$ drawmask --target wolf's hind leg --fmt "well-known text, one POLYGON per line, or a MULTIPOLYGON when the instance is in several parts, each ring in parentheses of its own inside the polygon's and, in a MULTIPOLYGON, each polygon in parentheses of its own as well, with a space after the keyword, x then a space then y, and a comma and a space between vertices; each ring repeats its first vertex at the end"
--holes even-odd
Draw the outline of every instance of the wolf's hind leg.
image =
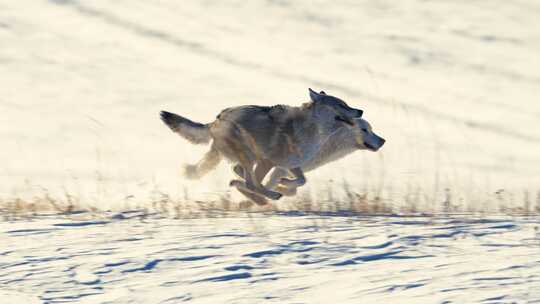
POLYGON ((192 179, 199 179, 213 169, 218 165, 221 159, 220 153, 212 147, 198 163, 194 165, 184 165, 184 174, 187 178, 192 179))

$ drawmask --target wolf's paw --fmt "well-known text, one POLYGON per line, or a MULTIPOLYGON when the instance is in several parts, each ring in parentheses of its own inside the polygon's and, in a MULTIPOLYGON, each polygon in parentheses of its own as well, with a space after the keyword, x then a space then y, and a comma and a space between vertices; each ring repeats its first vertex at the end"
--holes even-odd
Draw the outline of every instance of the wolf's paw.
POLYGON ((283 195, 281 193, 273 191, 269 191, 271 192, 267 193, 267 197, 273 200, 279 200, 283 195))
POLYGON ((297 188, 295 187, 290 188, 282 185, 278 185, 274 190, 280 193, 284 196, 295 196, 297 193, 297 188))
POLYGON ((294 187, 297 186, 293 183, 296 181, 288 178, 282 178, 279 180, 279 184, 283 185, 285 187, 294 187))
POLYGON ((305 183, 305 179, 300 178, 294 179, 285 178, 281 178, 279 182, 279 184, 280 184, 288 188, 296 188, 304 185, 305 183))
POLYGON ((245 187, 245 183, 243 181, 234 179, 230 181, 229 184, 230 187, 245 187))

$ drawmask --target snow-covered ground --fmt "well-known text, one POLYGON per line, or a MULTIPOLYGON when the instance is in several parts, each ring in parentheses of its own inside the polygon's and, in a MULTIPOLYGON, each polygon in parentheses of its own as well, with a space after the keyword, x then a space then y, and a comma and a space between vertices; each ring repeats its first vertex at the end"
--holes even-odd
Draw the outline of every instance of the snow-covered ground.
POLYGON ((540 301, 537 289, 539 268, 538 217, 450 217, 446 218, 356 217, 346 206, 382 203, 393 208, 423 212, 446 211, 540 211, 540 3, 535 0, 503 1, 428 1, 264 0, 246 1, 100 0, 86 1, 60 0, 0 1, 0 209, 32 209, 28 202, 45 205, 72 203, 79 209, 117 212, 123 216, 98 215, 101 219, 83 223, 54 215, 0 223, 0 294, 14 301, 111 303, 208 302, 250 303, 268 301, 284 303, 351 302, 497 303, 540 301), (232 174, 226 163, 199 181, 187 181, 180 175, 180 165, 197 161, 208 147, 191 145, 168 130, 157 117, 160 110, 176 112, 199 122, 209 122, 224 107, 246 104, 298 104, 307 101, 307 87, 324 90, 363 110, 365 116, 388 142, 379 153, 359 152, 308 174, 308 182, 298 197, 281 200, 263 213, 232 212, 221 218, 205 218, 198 208, 245 209, 238 194, 227 187, 232 174), (182 219, 153 217, 127 219, 130 210, 143 208, 148 212, 172 208, 182 219), (345 188, 357 198, 348 205, 343 196, 345 188), (324 212, 304 215, 295 212, 300 209, 324 212))
POLYGON ((224 193, 232 175, 227 164, 198 182, 185 181, 180 174, 180 164, 197 161, 208 147, 191 145, 168 130, 157 118, 161 109, 177 112, 198 121, 209 122, 225 107, 244 104, 299 104, 307 100, 307 88, 323 89, 365 110, 365 116, 388 142, 380 153, 361 152, 309 174, 306 190, 315 192, 318 186, 345 180, 359 190, 400 198, 419 191, 427 202, 444 200, 444 189, 450 189, 457 203, 485 203, 489 194, 502 189, 514 197, 505 199, 521 205, 526 189, 534 201, 540 178, 540 60, 540 29, 536 26, 540 5, 535 1, 270 1, 144 1, 140 0, 92 1, 55 0, 51 1, 4 1, 0 3, 0 100, 1 122, 2 196, 23 195, 46 187, 51 193, 69 194, 104 209, 115 208, 119 197, 143 195, 155 188, 172 196, 184 196, 184 187, 194 200, 224 193))
POLYGON ((142 217, 135 213, 125 213, 97 220, 74 221, 57 217, 37 218, 28 222, 0 223, 3 244, 10 244, 0 249, 0 293, 3 303, 181 303, 185 302, 204 303, 540 303, 540 231, 537 219, 527 218, 414 217, 334 217, 291 213, 178 220, 153 217, 142 217), (15 302, 17 297, 25 300, 15 302))

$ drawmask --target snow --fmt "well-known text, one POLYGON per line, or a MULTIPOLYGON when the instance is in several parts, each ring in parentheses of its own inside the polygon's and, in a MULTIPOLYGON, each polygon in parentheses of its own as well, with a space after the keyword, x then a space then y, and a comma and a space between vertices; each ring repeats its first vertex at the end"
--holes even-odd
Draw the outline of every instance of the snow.
POLYGON ((202 122, 209 122, 225 107, 244 104, 299 104, 307 100, 307 88, 324 89, 365 110, 365 116, 388 142, 380 153, 356 153, 342 161, 325 167, 309 175, 308 189, 315 189, 337 170, 343 173, 338 177, 358 186, 392 188, 400 197, 410 191, 406 187, 418 187, 427 193, 438 193, 447 187, 466 200, 476 188, 490 194, 502 188, 518 196, 525 190, 536 191, 540 174, 539 158, 540 66, 536 55, 540 49, 540 34, 534 25, 539 7, 533 1, 489 3, 404 1, 399 3, 280 1, 256 1, 247 3, 231 1, 180 3, 165 1, 148 3, 144 1, 98 1, 86 2, 66 0, 4 3, 0 13, 2 17, 0 61, 2 92, 0 103, 3 127, 1 157, 9 161, 2 166, 2 193, 22 195, 39 186, 54 192, 67 191, 99 206, 97 182, 104 179, 113 194, 122 187, 126 195, 140 191, 140 183, 151 183, 172 196, 185 185, 193 198, 204 199, 211 193, 225 193, 231 174, 227 164, 201 181, 187 182, 180 174, 180 164, 198 161, 207 147, 190 145, 167 130, 157 117, 163 108, 202 122), (358 172, 379 172, 368 178, 360 179, 358 172))
POLYGON ((12 291, 44 303, 76 302, 81 303, 180 303, 184 301, 199 303, 326 303, 330 302, 345 303, 409 302, 414 303, 519 303, 539 301, 540 261, 538 255, 540 232, 537 218, 519 217, 387 217, 367 216, 349 217, 284 214, 257 214, 181 220, 132 214, 130 218, 101 220, 48 217, 37 218, 30 222, 7 222, 1 224, 2 242, 11 244, 0 253, 0 283, 8 293, 12 291))
POLYGON ((16 220, 4 212, 0 228, 0 297, 14 303, 129 303, 177 303, 185 301, 216 303, 277 302, 281 303, 412 302, 416 303, 471 302, 538 302, 538 215, 526 217, 493 215, 507 210, 540 211, 540 60, 539 4, 534 0, 506 1, 388 1, 268 0, 244 1, 41 0, 0 2, 0 211, 7 203, 33 201, 50 206, 70 200, 78 209, 98 211, 77 215, 40 215, 16 220), (191 145, 168 130, 159 119, 159 110, 168 110, 201 122, 209 122, 225 107, 247 104, 300 104, 308 99, 308 86, 340 97, 363 111, 376 132, 388 140, 379 153, 358 152, 307 174, 308 183, 297 197, 282 200, 268 208, 243 208, 240 195, 227 186, 233 174, 226 163, 200 180, 190 181, 181 176, 181 164, 196 162, 209 147, 191 145), (346 189, 393 207, 394 213, 405 209, 435 214, 443 209, 470 213, 432 217, 360 216, 347 209, 346 189), (176 211, 143 217, 133 209, 176 211))

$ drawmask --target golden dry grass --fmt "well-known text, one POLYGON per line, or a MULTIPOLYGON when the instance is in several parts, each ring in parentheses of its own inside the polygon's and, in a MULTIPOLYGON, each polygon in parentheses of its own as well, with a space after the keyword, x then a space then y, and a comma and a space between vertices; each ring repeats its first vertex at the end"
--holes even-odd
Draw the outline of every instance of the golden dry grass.
MULTIPOLYGON (((284 203, 280 201, 263 206, 258 206, 249 201, 234 201, 229 192, 220 194, 214 199, 202 201, 191 199, 186 191, 181 198, 171 196, 158 190, 152 191, 149 199, 139 203, 127 203, 132 196, 126 196, 124 204, 117 204, 125 209, 113 210, 120 212, 136 210, 179 218, 190 218, 224 216, 241 212, 296 212, 308 214, 346 215, 390 215, 394 214, 407 215, 472 214, 540 215, 540 191, 533 193, 525 189, 520 197, 521 201, 516 201, 517 194, 499 190, 493 193, 489 193, 480 198, 476 197, 473 202, 455 193, 450 189, 446 189, 436 198, 424 194, 419 187, 414 190, 401 195, 391 194, 381 195, 381 191, 359 191, 350 187, 345 181, 340 192, 345 195, 337 195, 334 187, 329 187, 324 191, 320 191, 315 194, 307 191, 301 192, 295 197, 284 203)), ((53 196, 44 188, 42 192, 29 199, 24 199, 20 197, 0 198, 0 214, 4 219, 18 217, 29 217, 40 214, 70 214, 87 213, 98 214, 108 211, 84 202, 79 198, 67 192, 60 196, 53 196)))

